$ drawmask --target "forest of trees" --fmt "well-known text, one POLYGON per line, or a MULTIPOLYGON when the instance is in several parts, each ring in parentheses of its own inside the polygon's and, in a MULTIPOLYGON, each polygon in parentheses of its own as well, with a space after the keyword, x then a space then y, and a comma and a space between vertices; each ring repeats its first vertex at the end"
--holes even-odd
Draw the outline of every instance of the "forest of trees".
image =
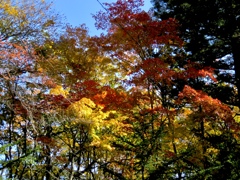
POLYGON ((240 180, 240 174, 240 15, 240 0, 151 0, 152 6, 148 13, 142 10, 144 0, 118 0, 114 3, 102 3, 102 10, 93 15, 98 29, 102 29, 105 33, 98 36, 89 36, 87 27, 83 24, 75 27, 66 24, 58 14, 53 11, 51 4, 42 0, 0 0, 0 179, 13 180, 106 180, 192 180, 240 180))

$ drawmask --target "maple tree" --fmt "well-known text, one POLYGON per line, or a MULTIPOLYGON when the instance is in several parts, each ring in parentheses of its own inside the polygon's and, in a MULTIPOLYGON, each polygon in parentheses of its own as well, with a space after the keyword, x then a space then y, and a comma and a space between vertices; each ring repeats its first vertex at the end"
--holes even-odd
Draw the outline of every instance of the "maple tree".
MULTIPOLYGON (((195 137, 194 141, 195 147, 186 147, 187 143, 180 143, 179 140, 187 138, 181 137, 178 131, 181 127, 178 122, 179 110, 183 104, 177 104, 178 94, 187 82, 196 79, 210 79, 207 81, 216 81, 212 67, 204 67, 200 64, 189 61, 183 66, 180 60, 182 59, 181 46, 182 42, 178 37, 177 24, 174 19, 167 19, 164 21, 155 21, 145 13, 136 8, 142 1, 117 1, 116 4, 104 4, 108 7, 107 12, 100 12, 96 17, 99 21, 99 27, 108 28, 108 35, 101 37, 101 44, 105 39, 106 45, 102 46, 112 57, 116 58, 125 65, 124 69, 127 69, 130 75, 130 87, 132 84, 132 96, 137 92, 134 102, 140 110, 140 117, 135 114, 134 118, 127 123, 134 124, 133 142, 120 137, 122 143, 131 145, 136 158, 133 158, 137 163, 133 165, 139 178, 156 178, 172 177, 176 176, 180 179, 188 173, 181 170, 185 166, 186 170, 193 164, 187 160, 191 156, 197 157, 198 161, 203 163, 203 174, 215 168, 217 169, 222 167, 215 165, 206 165, 209 160, 204 158, 212 147, 204 145, 208 140, 201 144, 197 143, 197 138, 202 142, 204 138, 209 139, 216 136, 209 133, 219 125, 215 123, 219 123, 227 127, 226 132, 221 128, 222 134, 229 134, 227 128, 234 130, 237 134, 238 125, 233 118, 230 109, 225 105, 221 105, 216 102, 218 108, 211 108, 206 111, 202 111, 202 106, 208 109, 208 104, 200 105, 200 120, 192 124, 199 125, 202 135, 199 139, 199 134, 193 128, 188 133, 192 134, 194 132, 195 137), (172 158, 155 162, 155 167, 150 165, 154 145, 159 146, 163 146, 169 150, 166 154, 172 158), (167 141, 172 145, 161 143, 158 145, 152 143, 157 141, 158 136, 160 137, 162 142, 167 141), (156 134, 159 135, 154 137, 154 130, 155 123, 162 126, 157 127, 156 134), (148 176, 147 169, 149 166, 153 168, 148 176), (141 101, 141 97, 145 100, 140 105, 136 102, 141 101), (132 143, 139 137, 139 144, 132 143), (202 115, 207 113, 207 119, 202 115), (204 122, 208 119, 212 119, 212 121, 204 122), (161 138, 163 133, 167 136, 161 138), (204 155, 200 158, 199 153, 204 155), (214 112, 218 114, 209 115, 214 112), (104 20, 109 20, 107 24, 104 20), (167 133, 161 129, 166 129, 167 133), (204 133, 209 135, 207 138, 204 133), (144 147, 150 147, 145 150, 144 147), (106 24, 111 26, 105 27, 106 24)), ((211 103, 216 101, 205 95, 201 102, 206 102, 208 98, 211 103)), ((202 94, 197 94, 194 104, 201 98, 202 94)), ((157 157, 161 157, 162 150, 155 151, 157 157)), ((195 174, 196 166, 189 173, 195 174)), ((191 90, 186 96, 192 96, 193 92, 191 90)), ((198 117, 194 112, 188 116, 198 117)), ((124 149, 125 146, 116 145, 124 149)), ((184 88, 183 93, 188 93, 184 88)), ((194 108, 189 103, 190 109, 194 108)), ((134 170, 132 170, 131 175, 133 174, 134 170)), ((186 118, 188 121, 192 119, 186 118)), ((190 145, 193 142, 189 141, 190 145)))
MULTIPOLYGON (((45 29, 51 26, 42 26, 41 43, 31 41, 34 34, 3 37, 0 43, 1 52, 0 75, 1 82, 0 97, 1 109, 0 114, 1 126, 0 171, 3 176, 8 178, 23 179, 140 179, 217 179, 238 178, 239 130, 238 107, 231 108, 219 100, 212 97, 207 93, 199 89, 195 89, 195 84, 190 82, 200 81, 207 83, 216 83, 217 79, 213 68, 190 59, 186 60, 185 42, 179 37, 179 22, 173 18, 158 21, 150 12, 146 12, 141 9, 143 0, 118 0, 114 3, 103 3, 104 10, 94 15, 97 27, 107 31, 99 36, 90 37, 86 26, 73 27, 67 26, 62 34, 58 36, 45 29)), ((24 16, 16 16, 20 12, 18 8, 12 4, 6 3, 1 6, 7 19, 16 20, 24 16)), ((9 26, 9 31, 14 32, 19 30, 9 26)), ((39 18, 33 14, 32 18, 39 18)))
POLYGON ((46 82, 50 82, 50 79, 40 71, 37 66, 39 58, 37 57, 33 47, 46 38, 43 32, 50 31, 53 26, 53 17, 48 12, 49 5, 35 1, 1 1, 0 10, 1 21, 0 22, 0 44, 1 51, 0 55, 1 61, 0 65, 1 93, 0 97, 1 111, 1 167, 0 167, 2 176, 11 179, 21 179, 34 177, 32 173, 36 168, 34 167, 35 155, 38 151, 39 146, 35 143, 35 139, 38 134, 39 129, 36 129, 37 119, 39 118, 37 115, 40 110, 36 106, 41 98, 41 94, 45 92, 49 87, 46 82), (52 23, 47 25, 47 21, 52 23))
POLYGON ((51 8, 51 4, 44 1, 32 0, 34 1, 29 1, 19 0, 21 1, 9 0, 10 1, 1 0, 0 5, 1 10, 0 15, 1 19, 0 23, 1 39, 4 40, 11 39, 11 41, 18 41, 18 42, 26 40, 30 41, 34 41, 39 43, 43 41, 50 33, 52 37, 55 31, 56 33, 56 27, 60 25, 59 18, 56 14, 52 12, 51 8))
POLYGON ((88 28, 84 25, 75 28, 71 27, 66 27, 66 32, 57 40, 50 40, 41 48, 45 48, 45 53, 48 53, 50 57, 47 63, 43 62, 42 67, 44 69, 51 73, 59 83, 65 84, 67 86, 73 86, 74 84, 83 82, 85 80, 93 80, 104 85, 109 85, 109 83, 114 83, 114 80, 117 78, 115 74, 117 70, 116 62, 112 62, 109 57, 104 56, 103 52, 99 51, 95 41, 88 34, 88 28), (58 69, 56 72, 56 68, 58 69))
POLYGON ((23 46, 4 41, 1 41, 1 95, 0 99, 1 105, 1 141, 2 145, 1 152, 4 156, 1 160, 1 170, 9 175, 8 178, 21 178, 27 172, 31 165, 30 161, 32 154, 36 149, 33 148, 33 142, 32 138, 36 135, 35 123, 32 115, 37 111, 34 107, 36 99, 38 99, 38 94, 45 89, 45 85, 40 85, 44 78, 45 77, 34 68, 35 60, 33 51, 27 45, 23 46), (35 85, 30 87, 30 84, 35 85), (35 82, 36 80, 40 83, 35 82))

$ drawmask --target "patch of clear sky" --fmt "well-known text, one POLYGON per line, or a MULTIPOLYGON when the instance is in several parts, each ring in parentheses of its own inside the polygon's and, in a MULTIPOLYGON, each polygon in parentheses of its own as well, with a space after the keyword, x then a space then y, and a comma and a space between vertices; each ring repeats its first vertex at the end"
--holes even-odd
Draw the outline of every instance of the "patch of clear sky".
MULTIPOLYGON (((53 9, 58 13, 66 18, 66 22, 73 26, 74 27, 78 26, 82 24, 86 24, 86 25, 89 29, 89 33, 91 36, 98 35, 102 32, 98 31, 95 26, 95 21, 92 16, 92 14, 96 14, 99 10, 104 10, 101 6, 97 0, 53 0, 53 9)), ((146 12, 147 11, 152 7, 150 0, 145 0, 145 4, 143 8, 146 12)), ((107 2, 107 3, 116 2, 116 0, 98 0, 102 3, 107 2)))

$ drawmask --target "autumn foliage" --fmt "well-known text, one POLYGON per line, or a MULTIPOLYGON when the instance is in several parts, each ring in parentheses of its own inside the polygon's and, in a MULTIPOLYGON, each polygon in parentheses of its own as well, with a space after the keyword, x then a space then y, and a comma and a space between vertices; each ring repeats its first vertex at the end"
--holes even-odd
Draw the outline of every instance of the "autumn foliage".
MULTIPOLYGON (((150 13, 142 10, 143 0, 118 0, 114 3, 103 3, 104 9, 94 16, 97 28, 105 29, 105 33, 93 37, 89 36, 87 28, 83 25, 75 28, 67 26, 66 31, 58 36, 47 34, 41 35, 41 42, 31 39, 32 34, 24 41, 17 35, 7 38, 3 37, 0 42, 0 80, 0 100, 1 104, 0 119, 1 124, 0 143, 0 170, 3 176, 12 179, 143 179, 216 179, 213 174, 219 174, 223 170, 233 177, 239 177, 236 170, 240 162, 234 159, 239 156, 239 129, 238 108, 224 103, 192 85, 197 80, 205 81, 206 85, 216 83, 214 68, 186 59, 183 40, 179 38, 179 22, 175 19, 159 20, 150 13), (226 162, 232 169, 227 169, 226 162)), ((9 17, 21 12, 12 3, 0 6, 9 17)), ((46 26, 39 22, 39 26, 47 33, 46 26)), ((47 29, 55 24, 49 16, 52 23, 48 24, 47 29)))

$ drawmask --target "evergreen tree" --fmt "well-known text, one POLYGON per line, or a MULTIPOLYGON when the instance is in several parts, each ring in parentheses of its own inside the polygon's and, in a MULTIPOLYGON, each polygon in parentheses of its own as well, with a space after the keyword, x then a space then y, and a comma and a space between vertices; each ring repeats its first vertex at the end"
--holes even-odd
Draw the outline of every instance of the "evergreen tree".
POLYGON ((214 84, 211 86, 205 86, 205 82, 201 82, 193 83, 195 88, 202 89, 210 93, 212 97, 217 98, 229 104, 240 105, 240 50, 239 52, 240 44, 240 2, 236 0, 213 0, 209 1, 203 0, 197 0, 193 1, 189 0, 152 0, 154 8, 155 15, 163 20, 172 17, 176 18, 180 24, 180 35, 186 44, 185 49, 188 54, 186 60, 191 59, 189 60, 199 62, 205 66, 210 66, 214 68, 218 78, 218 84, 214 84), (236 99, 236 87, 238 94, 236 99))

